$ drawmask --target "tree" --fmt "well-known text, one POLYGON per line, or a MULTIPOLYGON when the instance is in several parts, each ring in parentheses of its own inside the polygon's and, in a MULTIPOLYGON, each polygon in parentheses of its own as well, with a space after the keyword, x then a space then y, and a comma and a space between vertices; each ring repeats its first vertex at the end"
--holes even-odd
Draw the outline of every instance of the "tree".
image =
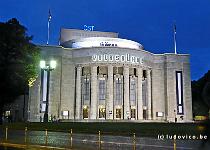
POLYGON ((207 82, 204 87, 203 91, 202 92, 202 96, 204 101, 208 107, 209 109, 210 107, 210 82, 207 82))
POLYGON ((208 115, 208 114, 210 107, 210 100, 209 95, 210 97, 210 69, 204 76, 197 81, 192 81, 192 95, 193 107, 193 111, 194 115, 208 115))
POLYGON ((1 123, 3 107, 6 104, 11 102, 18 96, 24 93, 28 84, 28 80, 33 80, 37 77, 38 73, 38 65, 40 57, 40 50, 35 45, 31 43, 32 36, 28 36, 26 32, 28 30, 22 25, 21 25, 17 19, 14 18, 4 23, 0 21, 0 81, 1 79, 0 86, 0 123, 1 123))

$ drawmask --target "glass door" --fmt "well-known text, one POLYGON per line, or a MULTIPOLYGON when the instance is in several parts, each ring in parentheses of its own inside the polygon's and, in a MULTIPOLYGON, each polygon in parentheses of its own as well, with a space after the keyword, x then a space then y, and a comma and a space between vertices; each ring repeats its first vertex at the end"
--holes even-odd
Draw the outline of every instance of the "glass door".
POLYGON ((105 108, 99 108, 99 118, 101 119, 105 119, 106 113, 106 112, 105 108))
POLYGON ((83 119, 88 119, 89 113, 89 107, 88 106, 84 106, 83 109, 83 119))
POLYGON ((121 119, 121 109, 116 109, 116 117, 117 119, 121 119))
POLYGON ((131 109, 131 119, 135 119, 136 117, 136 109, 131 109))

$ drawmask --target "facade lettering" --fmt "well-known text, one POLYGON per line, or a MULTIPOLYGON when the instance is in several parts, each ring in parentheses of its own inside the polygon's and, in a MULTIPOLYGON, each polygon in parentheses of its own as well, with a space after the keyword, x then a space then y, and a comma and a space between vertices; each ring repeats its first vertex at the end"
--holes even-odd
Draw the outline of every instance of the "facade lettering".
POLYGON ((115 43, 102 42, 101 41, 100 46, 111 47, 117 47, 117 44, 115 43))
POLYGON ((129 55, 131 54, 120 55, 116 54, 117 55, 111 54, 104 54, 98 55, 94 54, 92 57, 92 61, 96 62, 97 61, 101 61, 116 62, 126 62, 136 64, 143 64, 143 58, 134 56, 129 55))

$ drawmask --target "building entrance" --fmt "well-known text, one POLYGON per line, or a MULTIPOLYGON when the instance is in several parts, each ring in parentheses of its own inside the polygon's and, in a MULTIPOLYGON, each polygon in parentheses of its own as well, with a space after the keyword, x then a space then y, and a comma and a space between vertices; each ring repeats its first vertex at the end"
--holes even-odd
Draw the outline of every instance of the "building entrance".
POLYGON ((147 118, 147 110, 143 110, 143 119, 146 120, 147 118))
POLYGON ((136 109, 131 109, 131 119, 135 119, 136 117, 136 109))
POLYGON ((89 113, 89 107, 88 106, 84 106, 83 109, 83 119, 88 119, 89 113))
POLYGON ((121 115, 122 115, 121 109, 116 109, 116 117, 117 119, 121 119, 121 115))
POLYGON ((99 118, 101 119, 105 119, 106 115, 106 111, 105 108, 99 108, 99 118))

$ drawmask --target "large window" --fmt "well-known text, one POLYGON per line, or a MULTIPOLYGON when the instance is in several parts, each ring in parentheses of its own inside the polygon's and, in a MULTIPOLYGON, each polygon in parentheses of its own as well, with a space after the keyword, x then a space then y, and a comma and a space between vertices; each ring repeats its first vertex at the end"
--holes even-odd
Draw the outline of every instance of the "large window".
POLYGON ((116 90, 115 95, 115 101, 116 105, 121 105, 122 97, 122 79, 118 78, 116 78, 115 87, 116 88, 115 92, 116 90))
POLYGON ((131 78, 130 81, 130 100, 133 105, 135 105, 136 101, 136 84, 135 79, 131 78))
POLYGON ((47 71, 44 71, 42 68, 41 73, 41 90, 42 88, 41 92, 40 107, 40 111, 41 113, 45 112, 46 104, 47 89, 47 71))
POLYGON ((89 78, 85 77, 83 80, 82 92, 83 100, 85 101, 89 101, 90 99, 90 82, 89 78))
POLYGON ((106 98, 106 82, 104 81, 106 81, 104 77, 103 79, 99 79, 99 100, 105 100, 106 98))
POLYGON ((183 101, 183 82, 182 71, 176 71, 176 93, 177 97, 176 95, 177 99, 177 114, 182 115, 184 114, 183 101))
POLYGON ((147 84, 146 80, 143 80, 142 83, 142 96, 143 106, 147 106, 147 84))

